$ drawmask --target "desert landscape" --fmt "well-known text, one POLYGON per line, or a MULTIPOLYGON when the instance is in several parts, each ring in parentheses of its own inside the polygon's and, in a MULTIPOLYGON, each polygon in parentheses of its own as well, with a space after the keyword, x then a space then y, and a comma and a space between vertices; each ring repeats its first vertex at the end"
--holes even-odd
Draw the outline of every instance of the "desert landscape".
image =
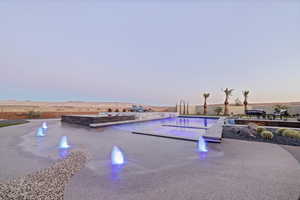
MULTIPOLYGON (((0 119, 16 119, 39 118, 58 118, 62 115, 71 114, 97 114, 100 112, 106 112, 110 109, 114 112, 119 112, 128 111, 133 105, 137 105, 132 103, 110 102, 91 102, 77 101, 55 102, 29 101, 4 100, 0 102, 0 119)), ((175 107, 156 106, 137 104, 142 106, 147 109, 150 109, 155 112, 161 112, 174 111, 175 107)))
MULTIPOLYGON (((96 102, 74 101, 59 102, 33 101, 2 100, 0 103, 0 119, 21 119, 40 118, 44 119, 51 118, 59 118, 63 115, 78 114, 97 114, 101 112, 107 112, 110 110, 113 112, 129 112, 130 108, 134 105, 142 106, 147 109, 149 109, 154 112, 176 112, 176 106, 154 106, 141 104, 137 104, 125 102, 96 102)), ((300 102, 275 102, 271 103, 253 103, 249 104, 248 109, 260 109, 264 110, 268 113, 273 113, 276 105, 281 105, 287 107, 288 111, 291 115, 295 115, 300 114, 300 102)), ((189 114, 203 114, 203 105, 198 104, 190 104, 189 107, 189 114)), ((233 114, 244 114, 244 109, 243 105, 237 105, 232 102, 229 106, 230 110, 233 114)), ((223 104, 208 104, 208 114, 214 115, 216 107, 223 107, 223 104)))

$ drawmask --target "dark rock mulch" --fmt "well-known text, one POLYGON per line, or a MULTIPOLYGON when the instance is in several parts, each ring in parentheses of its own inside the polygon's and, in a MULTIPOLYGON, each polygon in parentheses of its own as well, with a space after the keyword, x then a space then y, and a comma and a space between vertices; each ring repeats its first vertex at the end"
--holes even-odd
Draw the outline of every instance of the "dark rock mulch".
POLYGON ((8 126, 21 124, 28 123, 29 121, 22 119, 18 119, 16 120, 0 120, 0 127, 3 127, 8 126))
POLYGON ((250 127, 229 126, 224 126, 226 127, 223 127, 222 137, 224 138, 237 139, 243 140, 254 141, 272 143, 285 145, 300 146, 300 140, 295 138, 287 137, 279 135, 276 133, 276 129, 272 128, 265 128, 268 130, 272 132, 274 136, 272 139, 268 139, 262 138, 258 133, 257 135, 256 130, 250 127))

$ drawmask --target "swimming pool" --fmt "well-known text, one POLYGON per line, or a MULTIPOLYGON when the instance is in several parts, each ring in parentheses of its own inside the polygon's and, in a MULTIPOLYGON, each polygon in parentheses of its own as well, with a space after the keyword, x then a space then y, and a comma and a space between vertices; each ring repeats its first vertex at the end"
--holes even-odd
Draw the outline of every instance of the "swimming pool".
POLYGON ((218 118, 190 117, 176 117, 170 118, 165 119, 155 120, 145 122, 125 124, 117 125, 113 126, 113 128, 121 130, 129 131, 135 133, 139 133, 148 135, 168 137, 172 137, 180 139, 197 140, 200 136, 204 136, 204 137, 208 135, 208 129, 218 121, 218 118))

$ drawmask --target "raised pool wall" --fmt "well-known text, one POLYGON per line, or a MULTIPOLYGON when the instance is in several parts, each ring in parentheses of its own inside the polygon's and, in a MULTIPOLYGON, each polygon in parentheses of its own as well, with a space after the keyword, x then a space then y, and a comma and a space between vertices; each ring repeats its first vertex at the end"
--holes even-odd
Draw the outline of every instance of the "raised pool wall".
POLYGON ((92 127, 92 128, 105 126, 109 126, 119 124, 131 123, 142 122, 153 120, 165 119, 168 118, 177 117, 179 113, 169 112, 147 112, 143 113, 133 112, 125 113, 119 112, 121 113, 106 113, 112 115, 110 116, 103 116, 103 112, 98 115, 68 115, 62 116, 62 122, 92 127))
POLYGON ((104 116, 106 117, 100 116, 94 116, 76 115, 64 115, 63 117, 62 115, 61 121, 67 123, 76 124, 85 126, 89 126, 90 124, 97 123, 101 123, 114 122, 121 121, 134 120, 135 118, 135 116, 134 115, 124 116, 104 116))

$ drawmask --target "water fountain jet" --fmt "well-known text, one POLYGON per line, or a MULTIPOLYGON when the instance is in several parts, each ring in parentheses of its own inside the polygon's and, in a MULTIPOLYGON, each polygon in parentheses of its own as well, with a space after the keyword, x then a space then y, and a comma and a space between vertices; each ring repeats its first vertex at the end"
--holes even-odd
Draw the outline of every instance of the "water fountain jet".
POLYGON ((207 148, 206 143, 203 137, 204 136, 200 136, 198 142, 198 151, 201 152, 207 152, 208 151, 207 148))
POLYGON ((42 123, 42 128, 44 129, 48 129, 47 123, 45 122, 42 123))
POLYGON ((62 149, 66 149, 70 148, 70 144, 69 146, 67 139, 67 136, 62 136, 60 141, 59 148, 62 149))
POLYGON ((124 156, 122 151, 116 146, 114 146, 111 153, 111 159, 112 165, 120 165, 124 164, 124 156))
POLYGON ((45 136, 43 128, 38 128, 38 130, 36 136, 40 137, 44 137, 45 136))

